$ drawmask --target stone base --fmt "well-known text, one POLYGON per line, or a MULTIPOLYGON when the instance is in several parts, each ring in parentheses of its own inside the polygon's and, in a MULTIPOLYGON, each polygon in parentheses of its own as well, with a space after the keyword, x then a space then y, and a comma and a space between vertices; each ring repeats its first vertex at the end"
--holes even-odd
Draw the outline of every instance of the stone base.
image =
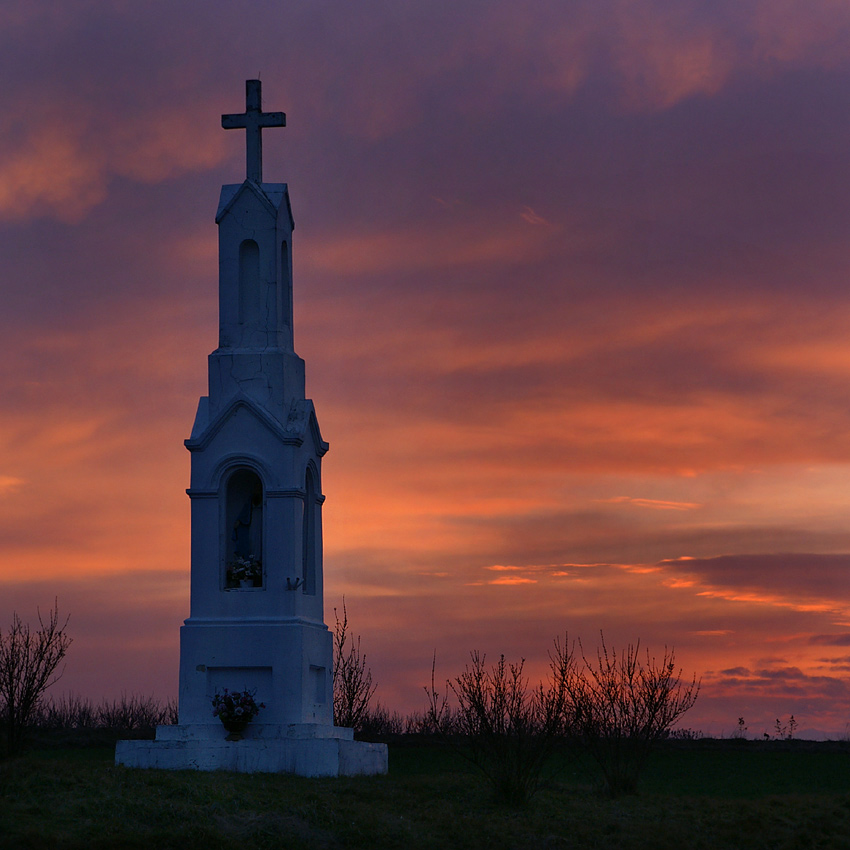
POLYGON ((225 741, 226 731, 220 723, 188 726, 158 726, 155 741, 120 740, 116 746, 115 764, 128 767, 180 770, 222 770, 250 773, 258 772, 287 773, 310 777, 346 776, 386 774, 388 769, 387 745, 354 741, 352 729, 314 724, 285 726, 250 724, 242 741, 225 741))

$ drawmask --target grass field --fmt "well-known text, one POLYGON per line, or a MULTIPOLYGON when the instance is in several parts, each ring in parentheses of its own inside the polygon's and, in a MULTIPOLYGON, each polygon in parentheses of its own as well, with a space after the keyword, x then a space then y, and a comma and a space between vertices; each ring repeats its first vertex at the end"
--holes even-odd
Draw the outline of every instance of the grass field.
POLYGON ((850 751, 823 747, 697 746, 663 748, 652 757, 637 796, 613 801, 598 795, 591 770, 580 762, 566 761, 524 811, 496 807, 478 776, 452 753, 437 747, 399 744, 391 745, 389 776, 316 781, 292 776, 128 770, 112 766, 112 748, 37 750, 0 764, 0 848, 4 850, 56 848, 205 848, 352 848, 417 850, 421 848, 533 848, 537 850, 560 848, 644 848, 682 850, 693 848, 850 848, 850 751))

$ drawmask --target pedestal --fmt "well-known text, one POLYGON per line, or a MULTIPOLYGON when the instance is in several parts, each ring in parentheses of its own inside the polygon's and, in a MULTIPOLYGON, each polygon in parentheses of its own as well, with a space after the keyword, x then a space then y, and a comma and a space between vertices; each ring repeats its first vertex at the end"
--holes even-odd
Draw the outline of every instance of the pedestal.
POLYGON ((309 777, 326 777, 386 774, 388 767, 387 745, 354 741, 352 729, 316 724, 295 724, 288 726, 269 724, 249 724, 239 741, 225 741, 227 733, 220 722, 187 726, 158 726, 155 741, 119 741, 116 747, 116 764, 134 768, 151 768, 175 770, 223 770, 248 773, 261 772, 294 774, 309 777))

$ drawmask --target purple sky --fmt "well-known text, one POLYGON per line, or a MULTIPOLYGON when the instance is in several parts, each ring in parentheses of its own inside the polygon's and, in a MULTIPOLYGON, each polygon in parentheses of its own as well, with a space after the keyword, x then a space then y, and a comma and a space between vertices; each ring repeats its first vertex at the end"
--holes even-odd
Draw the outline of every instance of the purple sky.
POLYGON ((756 736, 793 713, 802 731, 844 734, 850 696, 850 293, 850 5, 832 0, 460 2, 129 3, 9 1, 0 14, 0 234, 4 306, 0 316, 0 626, 59 600, 74 641, 57 695, 176 694, 178 627, 188 612, 188 435, 217 330, 216 205, 220 186, 244 174, 243 134, 220 130, 220 114, 243 110, 245 78, 262 78, 265 109, 286 111, 288 127, 264 133, 265 179, 289 183, 295 219, 295 335, 329 452, 324 462, 326 621, 343 598, 389 708, 421 709, 433 651, 441 674, 459 673, 470 649, 525 658, 532 675, 542 674, 553 637, 567 630, 591 647, 602 628, 610 645, 675 646, 679 663, 703 677, 703 693, 684 725, 729 734, 743 715, 756 736))

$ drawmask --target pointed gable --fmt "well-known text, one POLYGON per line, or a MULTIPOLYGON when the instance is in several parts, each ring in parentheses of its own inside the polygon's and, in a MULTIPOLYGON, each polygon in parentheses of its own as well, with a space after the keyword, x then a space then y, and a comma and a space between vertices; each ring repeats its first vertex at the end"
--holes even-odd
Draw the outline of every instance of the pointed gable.
POLYGON ((215 219, 216 223, 220 224, 225 215, 247 194, 253 196, 260 205, 272 216, 276 219, 283 208, 289 221, 290 230, 295 228, 287 184, 258 184, 247 180, 240 184, 227 184, 222 186, 219 203, 215 219))
POLYGON ((211 422, 208 418, 208 397, 203 397, 200 401, 191 437, 183 442, 189 451, 203 451, 236 413, 242 409, 246 410, 283 444, 301 446, 309 434, 313 442, 315 452, 321 457, 328 451, 329 445, 322 437, 312 400, 306 399, 297 400, 292 405, 285 425, 282 425, 260 405, 251 399, 243 396, 235 399, 217 414, 211 422))

